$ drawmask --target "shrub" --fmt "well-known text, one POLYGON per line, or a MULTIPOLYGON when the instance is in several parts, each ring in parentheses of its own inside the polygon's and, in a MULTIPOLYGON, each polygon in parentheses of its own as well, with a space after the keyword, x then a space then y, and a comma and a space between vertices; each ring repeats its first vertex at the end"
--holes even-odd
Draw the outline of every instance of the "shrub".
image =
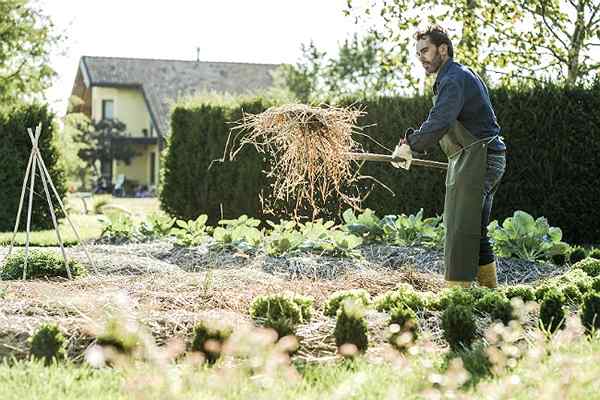
MULTIPOLYGON (((26 275, 27 279, 42 279, 54 277, 60 277, 67 278, 68 276, 64 260, 61 255, 50 251, 30 250, 27 265, 26 275)), ((24 250, 19 252, 9 257, 0 272, 0 279, 5 280, 13 280, 22 279, 25 256, 24 250)), ((80 263, 73 259, 68 259, 68 263, 72 277, 82 276, 86 274, 86 270, 80 263)))
POLYGON ((474 343, 471 349, 461 349, 448 352, 445 358, 442 370, 447 370, 450 360, 457 358, 461 359, 464 367, 470 374, 469 379, 464 385, 468 387, 475 385, 481 380, 492 375, 492 364, 486 351, 486 347, 484 343, 480 341, 474 343))
POLYGON ((364 315, 364 306, 362 302, 351 299, 345 299, 342 303, 338 310, 334 334, 337 347, 347 344, 351 344, 355 345, 359 352, 363 352, 367 350, 368 346, 368 333, 367 324, 364 315))
POLYGON ((558 286, 562 286, 575 285, 580 291, 583 295, 584 294, 591 289, 592 279, 583 269, 573 269, 571 270, 556 278, 555 277, 558 286))
POLYGON ((524 285, 517 285, 513 286, 510 286, 504 289, 504 293, 507 298, 510 299, 518 297, 522 299, 524 303, 525 302, 534 301, 535 299, 535 294, 533 290, 530 286, 524 285))
POLYGON ((456 304, 452 303, 446 307, 442 315, 442 323, 443 335, 450 346, 452 350, 458 350, 462 348, 469 348, 476 337, 476 328, 474 316, 471 307, 461 304, 456 304))
POLYGON ((565 302, 572 304, 577 305, 581 304, 583 296, 582 292, 579 289, 577 285, 573 284, 567 284, 561 287, 561 292, 565 298, 565 302))
POLYGON ((418 331, 418 321, 415 312, 410 308, 404 305, 399 305, 391 310, 389 322, 389 327, 390 333, 388 340, 393 347, 400 351, 403 351, 407 349, 409 345, 417 339, 418 331))
POLYGON ((470 289, 468 289, 457 287, 452 288, 444 289, 439 296, 439 300, 433 304, 433 309, 440 311, 445 310, 448 306, 453 305, 460 305, 464 306, 468 308, 472 308, 475 303, 475 298, 472 293, 470 289))
POLYGON ((588 257, 593 258, 597 260, 600 260, 600 248, 594 248, 594 249, 590 251, 588 257))
POLYGON ((573 265, 572 269, 580 269, 584 271, 588 276, 593 277, 600 276, 600 260, 593 258, 588 257, 580 261, 573 265))
POLYGON ((401 284, 398 288, 386 292, 375 299, 375 306, 378 311, 389 311, 395 308, 402 306, 408 307, 414 311, 419 311, 425 308, 426 304, 426 300, 408 284, 401 284))
POLYGON ((565 297, 557 288, 549 288, 545 294, 540 309, 540 313, 539 317, 541 326, 547 331, 551 333, 555 332, 555 331, 564 327, 565 312, 564 309, 565 297))
POLYGON ((326 316, 335 317, 340 306, 343 301, 347 299, 352 299, 359 302, 363 304, 363 306, 368 306, 371 302, 371 298, 369 293, 364 289, 352 289, 348 290, 344 290, 335 292, 330 296, 325 304, 324 313, 326 316))
POLYGON ((120 353, 129 355, 133 353, 140 344, 140 339, 137 333, 129 330, 127 328, 124 324, 115 318, 111 318, 107 322, 103 332, 96 337, 96 344, 100 346, 113 348, 116 351, 120 353))
POLYGON ((299 306, 301 313, 302 321, 307 322, 311 319, 314 313, 314 299, 309 296, 305 296, 297 294, 293 294, 291 297, 294 302, 299 306))
POLYGON ((587 256, 586 251, 584 248, 580 247, 573 247, 571 251, 569 256, 569 260, 571 264, 574 264, 586 258, 587 256))
POLYGON ((62 360, 66 358, 66 343, 65 338, 56 324, 42 324, 35 332, 30 339, 30 350, 33 357, 44 361, 45 365, 49 365, 54 361, 62 360))
POLYGON ((582 322, 588 333, 591 333, 600 330, 600 292, 592 292, 585 295, 583 299, 583 303, 581 311, 581 318, 582 322))
MULTIPOLYGON (((58 144, 58 128, 54 120, 55 116, 49 110, 47 105, 37 104, 27 105, 21 104, 16 106, 4 107, 0 111, 0 180, 1 184, 0 197, 0 232, 13 230, 17 213, 24 176, 32 147, 27 128, 35 129, 38 124, 42 123, 42 132, 38 142, 38 146, 50 175, 60 197, 65 198, 66 188, 64 166, 58 144)), ((38 169, 38 174, 35 180, 35 192, 42 195, 35 198, 32 204, 32 213, 31 226, 32 230, 47 229, 52 229, 53 225, 49 208, 44 195, 44 190, 38 169)), ((25 205, 21 218, 21 229, 25 228, 26 220, 25 216, 27 209, 25 205)), ((54 200, 55 212, 58 216, 62 215, 59 205, 54 200)))
POLYGON ((594 278, 593 279, 591 287, 592 292, 593 291, 600 292, 600 276, 598 276, 594 278))
POLYGON ((493 320, 501 320, 504 324, 508 324, 513 317, 512 312, 512 306, 510 300, 506 296, 499 292, 493 292, 487 294, 476 303, 476 309, 483 313, 489 314, 493 320))
POLYGON ((209 364, 213 364, 217 361, 221 354, 221 350, 224 343, 232 334, 232 328, 216 321, 201 321, 194 327, 193 334, 193 339, 191 347, 193 351, 198 351, 204 353, 209 364))
POLYGON ((555 289, 559 290, 557 286, 553 283, 551 281, 547 281, 542 284, 536 288, 535 293, 535 297, 536 301, 541 302, 543 301, 544 297, 549 290, 554 288, 555 289))
POLYGON ((301 308, 296 302, 287 295, 266 295, 262 296, 257 296, 250 305, 250 315, 258 324, 275 330, 280 338, 286 336, 293 334, 297 325, 303 321, 301 308))

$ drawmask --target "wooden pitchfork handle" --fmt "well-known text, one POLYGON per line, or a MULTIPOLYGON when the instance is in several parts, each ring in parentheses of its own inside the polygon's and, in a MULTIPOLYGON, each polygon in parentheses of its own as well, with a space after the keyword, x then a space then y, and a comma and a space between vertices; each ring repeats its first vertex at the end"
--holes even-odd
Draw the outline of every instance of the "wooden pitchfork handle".
MULTIPOLYGON (((380 154, 372 153, 347 153, 348 158, 354 160, 380 161, 383 162, 402 162, 406 160, 402 158, 395 158, 391 155, 380 154)), ((413 158, 412 161, 412 165, 423 166, 427 167, 447 170, 448 164, 443 162, 439 162, 430 160, 417 159, 413 158)))

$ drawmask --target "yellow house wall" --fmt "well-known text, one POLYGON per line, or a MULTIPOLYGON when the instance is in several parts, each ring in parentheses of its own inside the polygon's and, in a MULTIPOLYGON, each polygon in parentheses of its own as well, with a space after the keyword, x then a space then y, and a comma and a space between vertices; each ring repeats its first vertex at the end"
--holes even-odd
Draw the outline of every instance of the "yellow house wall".
POLYGON ((154 152, 155 162, 155 178, 154 185, 156 185, 158 181, 158 145, 133 145, 136 152, 137 156, 132 159, 129 165, 121 161, 116 161, 114 165, 113 178, 114 180, 119 174, 124 174, 127 179, 137 181, 139 184, 151 186, 152 185, 150 177, 151 173, 151 156, 154 152))
POLYGON ((99 121, 102 117, 102 100, 113 100, 114 108, 114 117, 127 125, 126 131, 132 136, 137 137, 143 137, 142 129, 147 129, 150 133, 150 115, 148 110, 142 93, 140 89, 126 88, 92 87, 92 120, 99 121))

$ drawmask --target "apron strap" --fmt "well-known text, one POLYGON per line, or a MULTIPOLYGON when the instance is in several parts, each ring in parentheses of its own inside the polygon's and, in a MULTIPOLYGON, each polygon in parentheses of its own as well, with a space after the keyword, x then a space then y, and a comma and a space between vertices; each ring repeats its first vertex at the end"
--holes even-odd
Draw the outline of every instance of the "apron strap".
POLYGON ((463 151, 477 144, 485 142, 487 144, 489 144, 497 138, 499 138, 499 135, 495 135, 490 138, 487 137, 482 139, 477 140, 468 145, 463 147, 459 150, 452 154, 448 157, 449 159, 454 157, 459 154, 463 151))

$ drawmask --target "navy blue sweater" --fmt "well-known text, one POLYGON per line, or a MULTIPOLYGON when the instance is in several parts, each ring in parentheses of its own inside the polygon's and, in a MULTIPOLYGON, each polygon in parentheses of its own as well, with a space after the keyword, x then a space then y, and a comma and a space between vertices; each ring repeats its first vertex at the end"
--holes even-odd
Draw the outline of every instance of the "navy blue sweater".
MULTIPOLYGON (((498 135, 500 130, 489 96, 487 88, 479 76, 466 67, 450 59, 439 70, 434 86, 434 93, 437 97, 437 101, 431 110, 427 119, 413 134, 408 136, 407 140, 412 150, 418 152, 424 152, 435 146, 456 120, 460 121, 476 138, 481 139, 498 135)), ((491 142, 488 147, 491 150, 499 151, 506 150, 506 146, 501 137, 491 142)))

